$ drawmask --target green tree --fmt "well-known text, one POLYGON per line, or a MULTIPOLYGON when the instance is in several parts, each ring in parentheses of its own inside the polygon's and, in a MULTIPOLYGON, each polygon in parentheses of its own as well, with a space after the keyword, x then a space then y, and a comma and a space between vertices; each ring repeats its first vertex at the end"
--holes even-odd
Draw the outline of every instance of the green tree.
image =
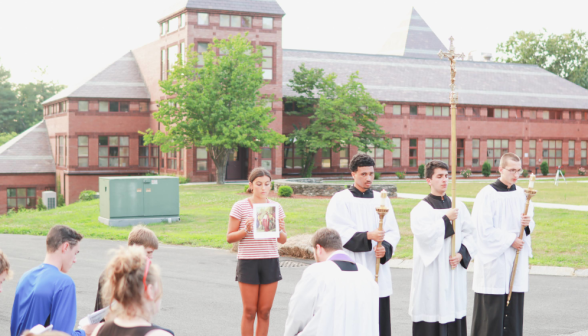
MULTIPOLYGON (((153 117, 165 127, 165 131, 154 131, 150 129, 144 134, 144 142, 158 144, 164 153, 193 146, 206 147, 216 166, 217 184, 224 184, 228 157, 241 146, 259 152, 262 146, 275 146, 281 144, 286 138, 268 127, 273 120, 270 105, 274 98, 261 96, 260 89, 265 85, 260 65, 262 61, 262 48, 255 49, 245 35, 234 35, 225 40, 214 39, 208 50, 200 55, 194 51, 190 51, 185 62, 180 58, 166 80, 160 81, 161 90, 169 98, 159 101, 159 110, 153 117)), ((192 44, 188 50, 194 49, 192 44)))
POLYGON ((491 175, 491 166, 489 162, 487 160, 482 166, 482 172, 483 176, 488 177, 491 175))
POLYGON ((548 163, 547 161, 543 161, 540 166, 540 169, 543 175, 543 176, 547 176, 549 173, 549 168, 548 163))
POLYGON ((425 166, 424 164, 420 164, 418 168, 418 173, 420 179, 421 177, 421 179, 425 177, 425 166))
POLYGON ((289 136, 288 145, 294 144, 296 150, 302 157, 302 167, 301 176, 310 177, 312 173, 315 156, 319 149, 324 148, 340 151, 343 146, 352 145, 358 147, 360 151, 369 152, 369 145, 383 149, 392 149, 393 145, 390 139, 385 137, 385 132, 377 122, 378 116, 384 113, 382 105, 367 92, 359 79, 358 73, 351 74, 346 83, 338 84, 336 73, 325 74, 323 69, 306 68, 303 63, 298 70, 293 70, 294 75, 288 85, 298 95, 287 99, 286 103, 295 107, 294 111, 286 112, 290 115, 303 116, 308 117, 308 124, 303 124, 294 125, 294 130, 289 136))
POLYGON ((10 76, 11 76, 10 72, 1 65, 0 66, 0 133, 5 133, 14 132, 14 130, 10 127, 14 122, 15 117, 17 112, 16 105, 17 107, 17 101, 16 94, 13 88, 13 84, 9 82, 10 76))
POLYGON ((515 32, 507 41, 499 44, 496 51, 504 56, 497 58, 497 61, 511 63, 534 64, 539 66, 559 76, 585 88, 588 88, 588 38, 584 32, 577 30, 572 30, 568 33, 559 35, 555 34, 548 34, 544 29, 544 32, 538 33, 519 31, 515 32))
POLYGON ((12 133, 0 133, 0 146, 4 144, 13 138, 17 135, 15 132, 10 132, 12 133))

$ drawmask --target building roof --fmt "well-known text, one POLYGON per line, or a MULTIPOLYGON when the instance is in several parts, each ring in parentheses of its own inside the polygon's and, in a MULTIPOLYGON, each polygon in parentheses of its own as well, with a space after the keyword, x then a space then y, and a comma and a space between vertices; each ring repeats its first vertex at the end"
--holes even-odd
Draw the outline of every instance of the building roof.
MULTIPOLYGON (((337 73, 339 82, 345 82, 351 73, 358 71, 362 82, 372 97, 381 101, 449 104, 450 65, 447 59, 428 59, 393 56, 295 50, 284 49, 283 54, 283 96, 292 96, 296 94, 286 85, 293 76, 291 71, 303 63, 309 68, 322 68, 327 73, 337 73)), ((534 65, 527 65, 512 63, 457 61, 456 90, 459 95, 458 104, 473 105, 526 107, 531 108, 588 109, 588 90, 534 65)))
POLYGON ((122 57, 88 80, 79 85, 72 86, 65 89, 43 102, 45 104, 65 98, 96 98, 135 99, 150 99, 149 93, 135 58, 132 52, 129 52, 122 57))
POLYGON ((191 9, 216 10, 254 13, 278 15, 285 15, 285 13, 280 6, 275 0, 182 0, 174 4, 172 8, 167 12, 171 13, 164 18, 166 18, 186 8, 191 9))
POLYGON ((56 173, 55 165, 45 121, 43 121, 23 132, 0 147, 0 174, 38 173, 56 173))
POLYGON ((413 7, 410 17, 400 23, 392 32, 390 36, 381 49, 379 53, 386 55, 392 55, 423 58, 438 58, 437 54, 441 50, 446 50, 445 46, 416 10, 413 7))

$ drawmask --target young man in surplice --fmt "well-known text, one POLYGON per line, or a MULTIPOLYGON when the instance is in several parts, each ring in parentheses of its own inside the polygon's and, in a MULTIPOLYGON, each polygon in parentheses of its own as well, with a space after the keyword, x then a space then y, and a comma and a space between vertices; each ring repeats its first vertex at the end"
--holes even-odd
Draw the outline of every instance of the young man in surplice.
POLYGON ((467 310, 467 268, 476 250, 474 230, 467 207, 461 201, 457 202, 455 209, 452 209, 452 199, 445 194, 448 186, 448 165, 441 161, 430 161, 426 167, 426 179, 432 192, 414 207, 410 214, 411 228, 414 236, 413 251, 413 267, 409 309, 409 314, 412 318, 413 336, 467 336, 466 314, 467 310), (451 257, 451 240, 455 234, 456 257, 451 257), (451 220, 455 220, 455 231, 454 229, 451 220))
POLYGON ((379 231, 379 216, 375 209, 381 205, 380 193, 371 189, 374 178, 374 172, 375 162, 368 154, 361 153, 354 156, 349 165, 354 182, 350 188, 336 193, 331 199, 327 209, 326 218, 327 227, 332 228, 338 231, 342 239, 344 251, 357 263, 367 268, 375 278, 376 258, 380 258, 379 279, 379 322, 380 336, 391 336, 390 296, 392 293, 392 281, 389 267, 387 263, 391 258, 400 238, 399 230, 390 201, 386 198, 386 205, 390 210, 384 218, 383 231, 379 231), (378 242, 382 243, 381 247, 377 247, 378 242))
POLYGON ((506 153, 501 157, 499 170, 500 178, 493 183, 484 187, 476 197, 472 213, 472 220, 476 229, 478 251, 474 264, 474 276, 473 289, 475 293, 474 310, 471 335, 480 336, 523 336, 523 321, 524 293, 528 291, 528 283, 529 267, 528 258, 532 257, 531 242, 531 234, 535 226, 533 219, 533 205, 531 201, 527 216, 523 216, 526 200, 524 189, 515 185, 522 171, 520 157, 511 153, 506 153), (506 306, 512 271, 517 250, 519 250, 518 264, 510 304, 506 306), (517 238, 522 226, 526 229, 522 239, 517 238))

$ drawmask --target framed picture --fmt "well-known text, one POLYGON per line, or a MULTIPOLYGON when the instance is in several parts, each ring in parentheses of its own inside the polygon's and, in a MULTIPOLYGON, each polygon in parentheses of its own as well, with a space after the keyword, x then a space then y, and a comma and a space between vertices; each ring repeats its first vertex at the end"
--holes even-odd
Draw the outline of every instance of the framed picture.
POLYGON ((253 217, 254 221, 253 225, 254 237, 255 239, 264 238, 279 238, 279 228, 278 211, 277 204, 267 203, 261 204, 253 204, 253 217))

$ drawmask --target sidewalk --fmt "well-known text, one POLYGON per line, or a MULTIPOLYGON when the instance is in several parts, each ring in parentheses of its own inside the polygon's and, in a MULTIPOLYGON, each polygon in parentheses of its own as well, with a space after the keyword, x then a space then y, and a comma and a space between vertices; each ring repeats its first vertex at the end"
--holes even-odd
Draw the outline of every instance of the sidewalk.
MULTIPOLYGON (((532 202, 536 208, 561 209, 576 211, 588 211, 588 205, 574 205, 560 204, 548 203, 532 202)), ((398 193, 398 198, 417 199, 422 200, 426 195, 405 193, 398 193)), ((458 200, 467 203, 473 203, 475 198, 457 197, 458 200)))

